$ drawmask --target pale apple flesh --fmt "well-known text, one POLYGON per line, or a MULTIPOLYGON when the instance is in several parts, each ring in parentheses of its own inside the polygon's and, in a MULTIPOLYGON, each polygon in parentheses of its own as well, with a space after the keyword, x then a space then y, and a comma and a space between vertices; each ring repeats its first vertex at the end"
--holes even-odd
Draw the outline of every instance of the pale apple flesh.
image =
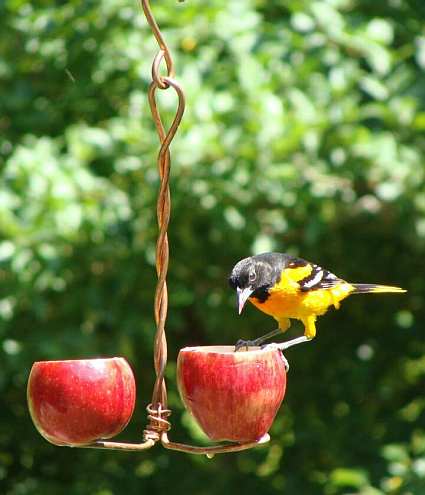
POLYGON ((285 363, 281 352, 275 349, 265 350, 256 349, 234 353, 234 346, 216 346, 214 347, 191 347, 182 349, 179 354, 177 371, 179 391, 185 405, 210 439, 218 441, 250 442, 258 440, 268 432, 285 395, 286 383, 285 363))
POLYGON ((47 361, 34 363, 28 380, 27 395, 30 414, 36 428, 45 439, 56 445, 83 445, 99 439, 111 438, 123 430, 128 423, 134 410, 136 393, 134 375, 127 361, 122 358, 110 358, 108 359, 97 359, 58 361, 47 361))

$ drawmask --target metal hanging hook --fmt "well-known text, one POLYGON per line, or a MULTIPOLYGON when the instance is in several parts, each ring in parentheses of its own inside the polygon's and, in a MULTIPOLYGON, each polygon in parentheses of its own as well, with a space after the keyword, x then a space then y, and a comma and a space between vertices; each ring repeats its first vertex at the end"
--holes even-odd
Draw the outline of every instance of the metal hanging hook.
POLYGON ((147 21, 150 26, 152 31, 163 54, 157 61, 157 59, 160 53, 155 57, 152 68, 152 77, 160 89, 167 89, 168 87, 159 74, 159 66, 163 56, 165 59, 167 70, 167 76, 173 78, 175 74, 174 71, 174 64, 171 53, 155 19, 151 8, 149 0, 141 0, 141 4, 147 21))

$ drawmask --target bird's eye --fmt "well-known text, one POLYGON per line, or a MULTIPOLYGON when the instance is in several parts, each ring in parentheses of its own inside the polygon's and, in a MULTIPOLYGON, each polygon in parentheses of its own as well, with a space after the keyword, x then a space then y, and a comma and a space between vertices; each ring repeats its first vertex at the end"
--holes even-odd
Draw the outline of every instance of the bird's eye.
POLYGON ((249 274, 249 282, 251 283, 255 281, 256 277, 256 272, 254 271, 250 271, 249 274))

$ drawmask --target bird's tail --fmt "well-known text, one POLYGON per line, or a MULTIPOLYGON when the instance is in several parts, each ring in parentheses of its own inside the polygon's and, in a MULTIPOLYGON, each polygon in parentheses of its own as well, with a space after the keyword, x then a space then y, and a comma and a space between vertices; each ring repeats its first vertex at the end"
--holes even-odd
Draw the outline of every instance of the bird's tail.
POLYGON ((351 284, 354 288, 353 294, 368 293, 402 293, 406 292, 406 290, 398 287, 382 285, 370 284, 351 284))

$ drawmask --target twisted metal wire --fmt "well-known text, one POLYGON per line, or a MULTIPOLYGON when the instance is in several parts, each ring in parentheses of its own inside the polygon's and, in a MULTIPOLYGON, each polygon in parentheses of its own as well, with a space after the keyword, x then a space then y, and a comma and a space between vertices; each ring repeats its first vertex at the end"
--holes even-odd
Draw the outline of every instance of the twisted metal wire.
POLYGON ((157 379, 154 389, 152 403, 161 403, 165 408, 167 401, 165 385, 163 378, 167 357, 167 350, 165 334, 165 324, 168 306, 168 296, 166 279, 169 261, 169 251, 167 229, 169 224, 171 203, 169 186, 170 168, 170 154, 169 147, 183 116, 185 105, 184 93, 180 85, 173 79, 169 77, 161 77, 165 84, 174 89, 178 97, 178 107, 173 121, 168 131, 165 131, 156 103, 155 94, 159 86, 154 80, 150 86, 148 96, 153 118, 162 144, 158 156, 158 166, 161 184, 158 196, 157 207, 157 215, 159 230, 156 251, 156 266, 158 278, 154 305, 157 330, 155 341, 155 368, 157 372, 157 379))
POLYGON ((154 59, 152 66, 152 81, 149 87, 148 98, 151 111, 161 145, 157 159, 160 182, 157 204, 157 218, 159 230, 156 248, 156 268, 158 280, 155 294, 154 309, 155 319, 157 328, 154 345, 154 362, 156 377, 151 403, 148 407, 148 416, 149 424, 144 434, 146 438, 156 437, 162 432, 168 431, 170 427, 167 417, 172 413, 167 408, 167 394, 164 376, 167 359, 167 344, 165 332, 165 326, 168 308, 168 294, 166 280, 169 262, 169 249, 167 232, 170 219, 171 206, 169 185, 170 171, 170 146, 180 124, 185 108, 185 99, 183 89, 174 78, 174 64, 171 53, 153 16, 150 5, 149 0, 141 0, 142 7, 146 17, 160 48, 154 59), (166 131, 161 119, 156 100, 156 93, 158 89, 165 90, 171 87, 178 97, 178 103, 175 115, 170 128, 166 131), (164 59, 167 70, 167 76, 160 75, 160 68, 164 59))

